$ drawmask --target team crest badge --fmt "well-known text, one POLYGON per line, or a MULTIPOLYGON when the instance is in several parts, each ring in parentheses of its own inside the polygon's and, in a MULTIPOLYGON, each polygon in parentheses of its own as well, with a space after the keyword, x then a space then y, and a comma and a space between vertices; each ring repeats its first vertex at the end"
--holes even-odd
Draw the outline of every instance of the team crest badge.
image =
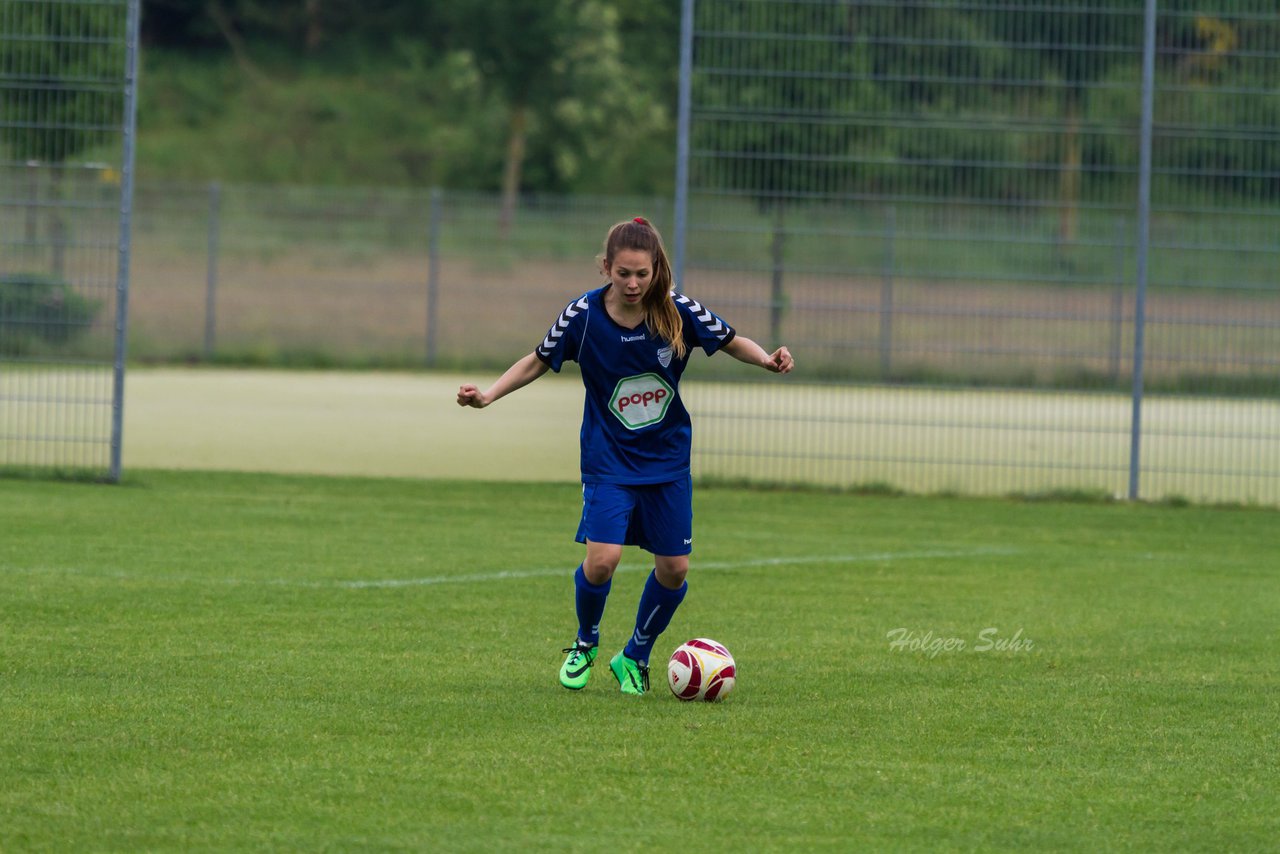
POLYGON ((669 367, 673 355, 673 351, 671 347, 667 346, 659 349, 657 353, 658 359, 662 367, 665 368, 669 367))

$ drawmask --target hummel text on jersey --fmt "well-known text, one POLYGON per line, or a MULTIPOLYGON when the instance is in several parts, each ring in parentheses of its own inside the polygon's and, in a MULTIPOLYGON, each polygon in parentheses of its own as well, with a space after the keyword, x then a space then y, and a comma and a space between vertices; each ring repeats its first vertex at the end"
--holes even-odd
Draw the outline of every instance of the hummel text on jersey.
POLYGON ((625 335, 621 336, 621 341, 625 343, 645 340, 647 336, 643 333, 629 336, 625 335))

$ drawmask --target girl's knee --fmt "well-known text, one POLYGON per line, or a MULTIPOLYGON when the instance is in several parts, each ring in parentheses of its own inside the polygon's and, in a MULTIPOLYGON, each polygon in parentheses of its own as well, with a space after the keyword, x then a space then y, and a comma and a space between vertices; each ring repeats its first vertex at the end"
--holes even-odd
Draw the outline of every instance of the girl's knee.
POLYGON ((602 584, 610 580, 620 562, 622 552, 621 548, 603 548, 595 546, 588 549, 587 555, 583 562, 583 572, 589 582, 593 584, 602 584))
POLYGON ((688 556, 683 556, 655 557, 655 575, 659 583, 671 590, 679 589, 684 583, 688 572, 688 556))

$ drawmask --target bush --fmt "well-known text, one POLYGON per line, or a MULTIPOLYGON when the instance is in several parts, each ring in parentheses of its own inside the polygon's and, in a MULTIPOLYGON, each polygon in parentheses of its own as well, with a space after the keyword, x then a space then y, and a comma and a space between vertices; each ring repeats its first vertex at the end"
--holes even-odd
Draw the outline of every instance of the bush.
POLYGON ((92 324, 101 306, 100 301, 90 299, 74 291, 69 283, 57 277, 33 273, 0 274, 0 356, 21 356, 47 349, 65 347, 82 335, 92 324))

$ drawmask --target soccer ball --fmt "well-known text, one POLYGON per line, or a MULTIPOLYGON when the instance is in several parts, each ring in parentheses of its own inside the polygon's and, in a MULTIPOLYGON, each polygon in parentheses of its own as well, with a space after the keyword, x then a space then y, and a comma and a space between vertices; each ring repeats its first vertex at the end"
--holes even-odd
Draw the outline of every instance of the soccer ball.
POLYGON ((704 700, 711 701, 724 698, 732 691, 736 680, 736 665, 733 657, 724 645, 708 638, 694 638, 680 645, 669 659, 667 671, 669 687, 674 695, 682 701, 704 700))

